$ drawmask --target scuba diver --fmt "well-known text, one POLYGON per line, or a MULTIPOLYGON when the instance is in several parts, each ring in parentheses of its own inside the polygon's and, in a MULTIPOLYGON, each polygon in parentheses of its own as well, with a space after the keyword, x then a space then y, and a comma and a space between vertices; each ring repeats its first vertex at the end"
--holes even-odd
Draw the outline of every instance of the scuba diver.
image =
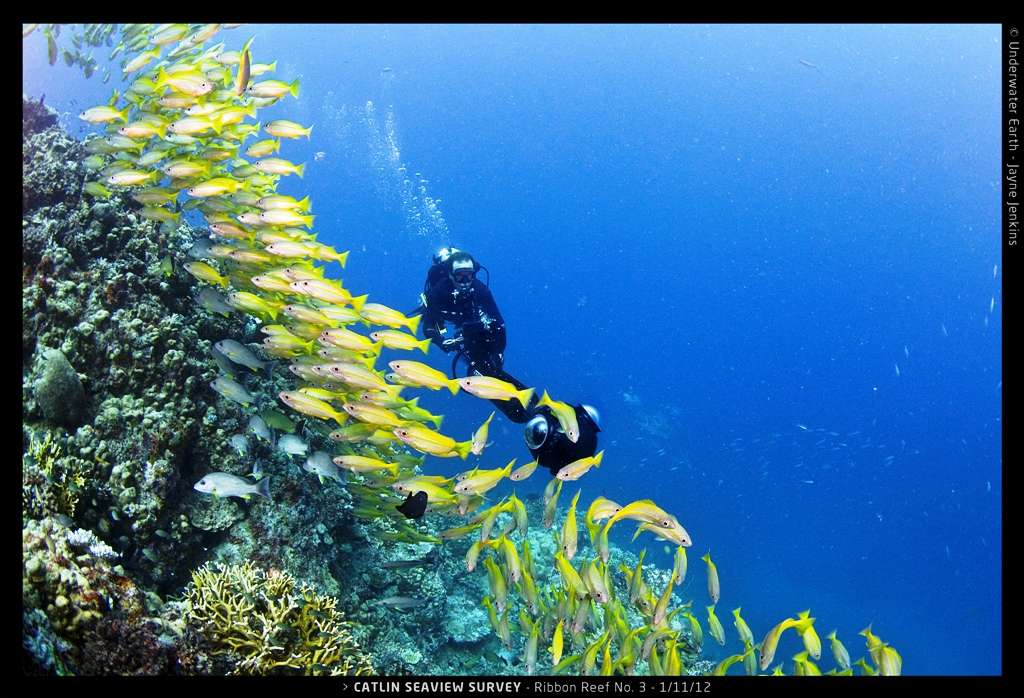
MULTIPOLYGON (((509 382, 519 391, 528 387, 503 369, 506 334, 505 324, 489 288, 489 271, 468 253, 448 246, 434 256, 420 298, 421 306, 410 313, 422 312, 421 325, 424 335, 445 352, 454 354, 450 373, 454 378, 460 359, 467 364, 467 376, 477 375, 490 376, 509 382), (476 276, 481 269, 487 271, 487 283, 481 282, 476 276)), ((558 420, 547 406, 538 406, 538 398, 535 394, 525 408, 517 400, 490 400, 495 406, 514 423, 525 423, 524 438, 534 459, 554 475, 565 465, 596 453, 599 415, 594 407, 582 404, 574 406, 580 433, 573 443, 560 428, 558 420)))

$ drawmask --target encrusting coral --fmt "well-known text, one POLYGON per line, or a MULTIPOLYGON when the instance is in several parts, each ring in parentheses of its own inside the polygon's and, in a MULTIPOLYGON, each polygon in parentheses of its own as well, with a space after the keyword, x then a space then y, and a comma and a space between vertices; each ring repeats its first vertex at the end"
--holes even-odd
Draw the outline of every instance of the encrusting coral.
POLYGON ((213 654, 236 654, 233 673, 249 674, 362 675, 374 673, 369 657, 362 652, 350 633, 349 625, 337 610, 335 598, 318 594, 311 586, 301 585, 296 591, 296 581, 288 572, 273 570, 265 571, 248 562, 238 565, 205 565, 192 573, 192 581, 186 589, 183 615, 188 625, 197 629, 215 647, 213 654))

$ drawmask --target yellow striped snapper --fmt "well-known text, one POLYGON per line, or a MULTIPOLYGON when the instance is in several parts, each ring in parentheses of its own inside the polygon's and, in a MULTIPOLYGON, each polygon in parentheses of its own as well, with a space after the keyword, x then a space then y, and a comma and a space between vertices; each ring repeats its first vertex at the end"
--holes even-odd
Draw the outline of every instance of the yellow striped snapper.
POLYGON ((406 350, 419 349, 422 353, 427 354, 431 343, 430 339, 417 340, 416 337, 397 330, 382 330, 369 333, 369 337, 376 342, 382 342, 385 347, 393 349, 406 350))
POLYGON ((332 419, 343 427, 347 419, 347 415, 332 408, 331 404, 296 391, 281 391, 278 396, 286 405, 303 414, 321 419, 332 419))
POLYGON ((455 379, 450 379, 443 373, 423 363, 406 360, 389 361, 389 367, 397 374, 407 381, 419 387, 425 387, 435 390, 447 387, 454 396, 459 390, 459 382, 455 379))
POLYGON ((481 398, 491 400, 506 400, 517 399, 525 409, 535 389, 531 388, 519 390, 512 383, 496 378, 488 376, 471 376, 464 378, 457 379, 459 385, 464 391, 481 398))
MULTIPOLYGON (((508 476, 511 471, 516 459, 512 459, 505 467, 491 470, 482 470, 474 471, 455 486, 455 492, 459 494, 482 494, 497 486, 502 479, 508 476)), ((471 442, 467 442, 471 446, 471 442)))
POLYGON ((560 548, 566 559, 571 561, 575 555, 578 543, 578 534, 576 522, 576 506, 582 490, 578 490, 571 503, 565 520, 562 528, 561 535, 560 548))
POLYGON ((575 409, 566 403, 552 400, 546 390, 544 390, 541 400, 536 403, 540 406, 547 406, 558 421, 562 430, 571 442, 576 443, 580 434, 575 409))
POLYGON ((306 128, 295 122, 281 119, 267 123, 264 127, 264 131, 270 135, 280 138, 297 138, 305 135, 307 139, 311 139, 312 126, 306 128))
POLYGON ((420 452, 441 457, 452 457, 457 456, 465 460, 469 453, 472 446, 472 441, 457 442, 452 438, 431 430, 420 425, 408 423, 400 427, 395 428, 393 432, 401 441, 420 452))
POLYGON ((357 312, 366 301, 367 295, 355 297, 337 281, 318 278, 312 279, 302 279, 291 282, 290 287, 292 291, 331 304, 345 305, 351 303, 357 312))
POLYGON ((373 303, 367 303, 360 310, 360 314, 368 321, 373 324, 383 325, 394 328, 402 327, 403 326, 408 327, 410 332, 415 335, 421 319, 422 315, 417 315, 410 318, 395 310, 381 304, 373 303))
POLYGON ((573 481, 577 480, 587 473, 591 468, 599 466, 602 462, 604 450, 602 450, 595 455, 582 458, 575 461, 559 469, 555 476, 557 479, 565 481, 573 481))
MULTIPOLYGON (((487 441, 489 429, 489 425, 495 413, 492 411, 488 417, 475 432, 471 440, 472 442, 471 452, 477 456, 481 455, 488 444, 487 441)), ((516 473, 522 471, 527 466, 522 466, 510 475, 510 479, 517 481, 526 478, 528 474, 516 478, 516 473)), ((423 348, 424 354, 428 351, 423 348)), ((371 338, 376 333, 371 333, 371 338)), ((534 461, 534 467, 536 467, 536 461, 534 461)))
POLYGON ((709 596, 713 603, 717 604, 720 595, 719 580, 717 571, 717 567, 710 557, 710 551, 700 558, 707 563, 707 580, 709 596))

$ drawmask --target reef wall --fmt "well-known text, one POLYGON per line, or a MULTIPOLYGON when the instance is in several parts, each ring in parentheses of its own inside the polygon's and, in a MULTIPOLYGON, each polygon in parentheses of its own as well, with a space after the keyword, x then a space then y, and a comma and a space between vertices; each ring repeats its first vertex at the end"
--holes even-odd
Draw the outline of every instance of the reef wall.
MULTIPOLYGON (((463 559, 470 542, 445 544, 433 565, 394 570, 384 564, 423 556, 434 546, 393 543, 374 537, 376 524, 352 517, 352 500, 342 484, 303 473, 300 460, 254 438, 244 456, 230 446, 230 437, 247 429, 247 416, 240 406, 220 397, 208 384, 219 374, 210 347, 226 337, 255 342, 261 338, 255 320, 207 312, 196 300, 194 280, 181 269, 199 232, 186 225, 176 229, 143 219, 127 193, 98 200, 82 193, 87 176, 84 146, 61 129, 55 111, 34 100, 23 98, 23 271, 22 320, 24 669, 36 673, 87 674, 227 673, 239 670, 191 618, 185 599, 194 571, 207 562, 279 570, 337 602, 349 632, 380 673, 475 674, 521 672, 521 653, 501 646, 479 601, 488 591, 484 576, 467 572, 463 559), (246 475, 257 465, 271 477, 273 502, 213 498, 195 491, 191 485, 210 470, 246 475), (426 601, 413 609, 396 610, 378 602, 397 595, 426 601)), ((294 384, 290 379, 253 376, 248 385, 267 399, 294 384)), ((536 551, 553 547, 550 531, 535 526, 530 537, 536 551)), ((308 429, 303 435, 313 448, 331 449, 323 432, 308 429)), ((427 517, 427 531, 436 535, 444 519, 427 517)), ((540 520, 539 502, 529 500, 532 516, 540 520)), ((621 551, 618 558, 632 565, 636 559, 621 551)))

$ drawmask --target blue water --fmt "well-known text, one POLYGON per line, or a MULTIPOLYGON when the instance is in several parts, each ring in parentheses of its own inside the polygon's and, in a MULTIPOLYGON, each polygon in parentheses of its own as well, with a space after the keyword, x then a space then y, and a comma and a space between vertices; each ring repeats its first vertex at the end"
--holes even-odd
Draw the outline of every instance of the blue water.
MULTIPOLYGON (((492 289, 510 330, 506 370, 561 400, 591 402, 602 411, 604 464, 581 481, 584 502, 601 493, 620 502, 649 497, 676 514, 693 538, 687 587, 704 619, 704 553, 710 548, 721 578, 720 616, 732 644, 705 646, 714 658, 736 652, 730 610, 738 606, 758 637, 781 619, 809 607, 822 637, 835 628, 855 659, 865 654, 857 632, 867 625, 901 651, 907 674, 1001 673, 1001 264, 999 243, 998 26, 430 26, 253 26, 222 34, 234 49, 253 34, 254 61, 279 60, 276 78, 302 78, 301 96, 260 112, 263 120, 285 117, 314 126, 313 138, 285 143, 281 156, 308 164, 305 179, 287 178, 281 192, 312 195, 320 240, 351 251, 345 285, 404 311, 415 306, 431 253, 446 242, 470 251, 489 269, 492 289)), ((106 99, 111 89, 71 68, 47 66, 39 32, 25 41, 25 91, 68 113, 73 133, 88 131, 73 115, 106 99)), ((445 432, 464 439, 491 410, 483 401, 434 393, 422 404, 447 416, 445 432)), ((493 465, 527 455, 517 427, 495 417, 493 465)), ((667 566, 661 543, 646 535, 631 545, 667 566)), ((777 655, 788 662, 801 643, 788 635, 777 655)), ((546 476, 541 470, 524 489, 539 492, 546 476)), ((434 460, 435 471, 453 473, 458 465, 434 460)), ((632 527, 622 526, 618 542, 628 546, 632 527)), ((431 351, 431 363, 447 369, 447 360, 431 351)))

